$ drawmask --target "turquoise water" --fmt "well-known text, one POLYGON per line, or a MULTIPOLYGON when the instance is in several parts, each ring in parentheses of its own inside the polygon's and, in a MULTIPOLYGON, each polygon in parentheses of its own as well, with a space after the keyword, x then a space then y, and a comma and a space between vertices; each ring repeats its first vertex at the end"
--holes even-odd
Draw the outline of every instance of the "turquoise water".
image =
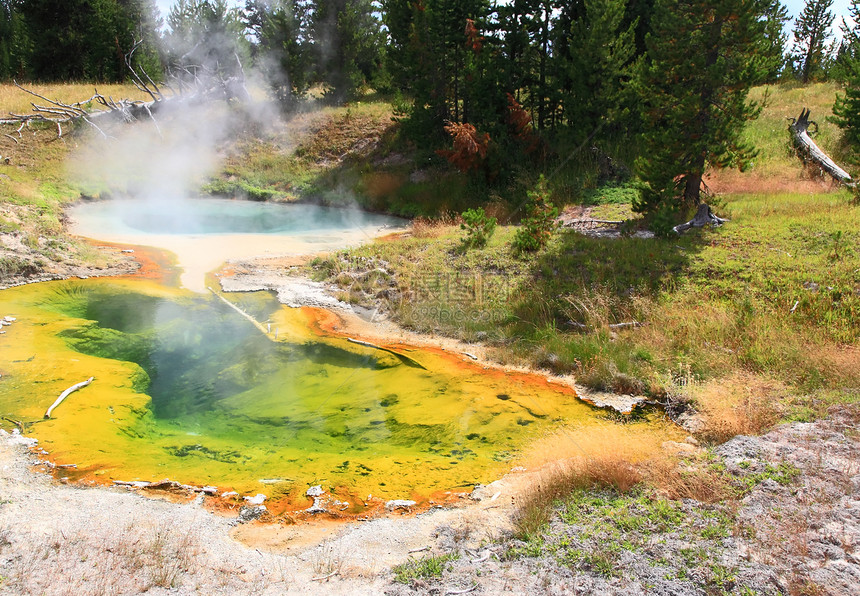
POLYGON ((122 199, 84 203, 72 209, 69 214, 87 230, 110 230, 111 234, 135 233, 182 235, 239 234, 257 234, 298 235, 387 226, 400 227, 405 223, 401 219, 369 213, 356 209, 335 208, 304 204, 284 204, 208 198, 162 201, 154 200, 122 199))

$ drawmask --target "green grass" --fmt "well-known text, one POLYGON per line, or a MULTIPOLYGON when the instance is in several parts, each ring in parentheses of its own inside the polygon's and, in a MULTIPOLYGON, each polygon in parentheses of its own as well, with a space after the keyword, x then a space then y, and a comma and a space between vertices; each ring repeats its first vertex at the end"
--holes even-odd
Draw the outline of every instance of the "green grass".
MULTIPOLYGON (((491 343, 499 361, 521 363, 575 375, 594 388, 661 394, 674 370, 687 365, 697 379, 717 378, 736 369, 783 379, 804 393, 849 389, 846 400, 860 387, 860 373, 856 372, 857 352, 848 347, 860 340, 860 209, 851 203, 847 192, 812 195, 747 195, 727 197, 725 209, 732 221, 719 229, 698 231, 670 240, 590 238, 571 231, 559 231, 543 252, 518 258, 509 247, 514 229, 501 226, 485 248, 458 252, 462 230, 444 226, 428 237, 376 243, 314 261, 315 276, 352 283, 345 271, 356 272, 382 261, 395 278, 399 292, 388 292, 388 306, 403 325, 418 330, 491 343), (613 331, 608 325, 633 320, 646 324, 639 329, 613 331)), ((343 286, 354 303, 382 288, 343 286)))
POLYGON ((844 148, 840 143, 840 130, 836 125, 828 121, 836 95, 841 90, 835 83, 816 83, 804 86, 792 82, 778 85, 758 87, 751 92, 750 99, 764 104, 764 108, 759 118, 748 125, 744 132, 745 140, 752 143, 760 152, 750 172, 759 178, 796 178, 800 169, 799 162, 790 149, 788 127, 790 118, 796 118, 804 107, 811 109, 811 118, 819 124, 819 133, 814 139, 820 147, 838 161, 846 157, 844 148))
POLYGON ((394 580, 399 583, 409 584, 415 580, 439 578, 452 562, 460 558, 458 553, 449 553, 441 555, 423 557, 419 559, 410 559, 406 562, 393 568, 394 576, 394 580))

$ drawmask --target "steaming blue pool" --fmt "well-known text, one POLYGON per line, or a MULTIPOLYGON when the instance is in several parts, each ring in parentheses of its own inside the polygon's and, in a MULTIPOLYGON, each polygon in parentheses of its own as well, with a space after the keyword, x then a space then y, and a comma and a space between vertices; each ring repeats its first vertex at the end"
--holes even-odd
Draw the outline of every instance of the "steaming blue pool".
POLYGON ((208 198, 202 199, 161 200, 125 199, 84 203, 73 208, 69 214, 85 229, 108 231, 113 234, 135 233, 180 235, 219 234, 259 234, 290 235, 385 227, 402 227, 405 221, 393 217, 369 213, 356 209, 338 208, 304 204, 284 204, 208 198))

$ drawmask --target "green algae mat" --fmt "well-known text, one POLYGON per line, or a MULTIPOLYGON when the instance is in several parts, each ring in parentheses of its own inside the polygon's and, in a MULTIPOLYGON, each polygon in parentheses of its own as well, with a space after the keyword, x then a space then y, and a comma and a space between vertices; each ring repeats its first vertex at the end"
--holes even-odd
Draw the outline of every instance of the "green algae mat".
MULTIPOLYGON (((509 471, 528 445, 563 428, 580 444, 594 434, 632 432, 606 419, 603 413, 578 400, 573 390, 538 377, 487 369, 444 351, 393 346, 387 351, 312 332, 305 312, 284 307, 266 292, 226 296, 261 324, 255 325, 216 296, 198 294, 146 280, 93 279, 42 283, 0 291, 0 314, 16 318, 0 338, 0 416, 20 422, 54 463, 76 465, 61 472, 70 479, 99 482, 172 480, 250 494, 262 493, 285 508, 307 508, 307 487, 321 484, 349 506, 346 513, 361 513, 368 496, 424 502, 446 491, 468 491, 475 484, 489 482, 509 471), (92 376, 94 383, 70 395, 46 420, 43 414, 63 390, 92 376)), ((671 424, 656 416, 633 425, 643 452, 678 434, 671 424)))

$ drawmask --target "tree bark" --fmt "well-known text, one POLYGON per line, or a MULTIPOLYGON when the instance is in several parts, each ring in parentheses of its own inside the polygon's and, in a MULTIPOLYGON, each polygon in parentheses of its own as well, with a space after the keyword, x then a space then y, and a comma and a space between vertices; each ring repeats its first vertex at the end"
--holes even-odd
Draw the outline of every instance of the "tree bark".
POLYGON ((800 159, 807 163, 812 162, 829 175, 835 180, 843 184, 849 184, 853 182, 852 177, 840 167, 824 152, 820 149, 810 136, 808 129, 810 124, 815 124, 817 130, 817 123, 809 120, 810 110, 804 107, 797 119, 793 119, 789 129, 795 149, 800 159))

